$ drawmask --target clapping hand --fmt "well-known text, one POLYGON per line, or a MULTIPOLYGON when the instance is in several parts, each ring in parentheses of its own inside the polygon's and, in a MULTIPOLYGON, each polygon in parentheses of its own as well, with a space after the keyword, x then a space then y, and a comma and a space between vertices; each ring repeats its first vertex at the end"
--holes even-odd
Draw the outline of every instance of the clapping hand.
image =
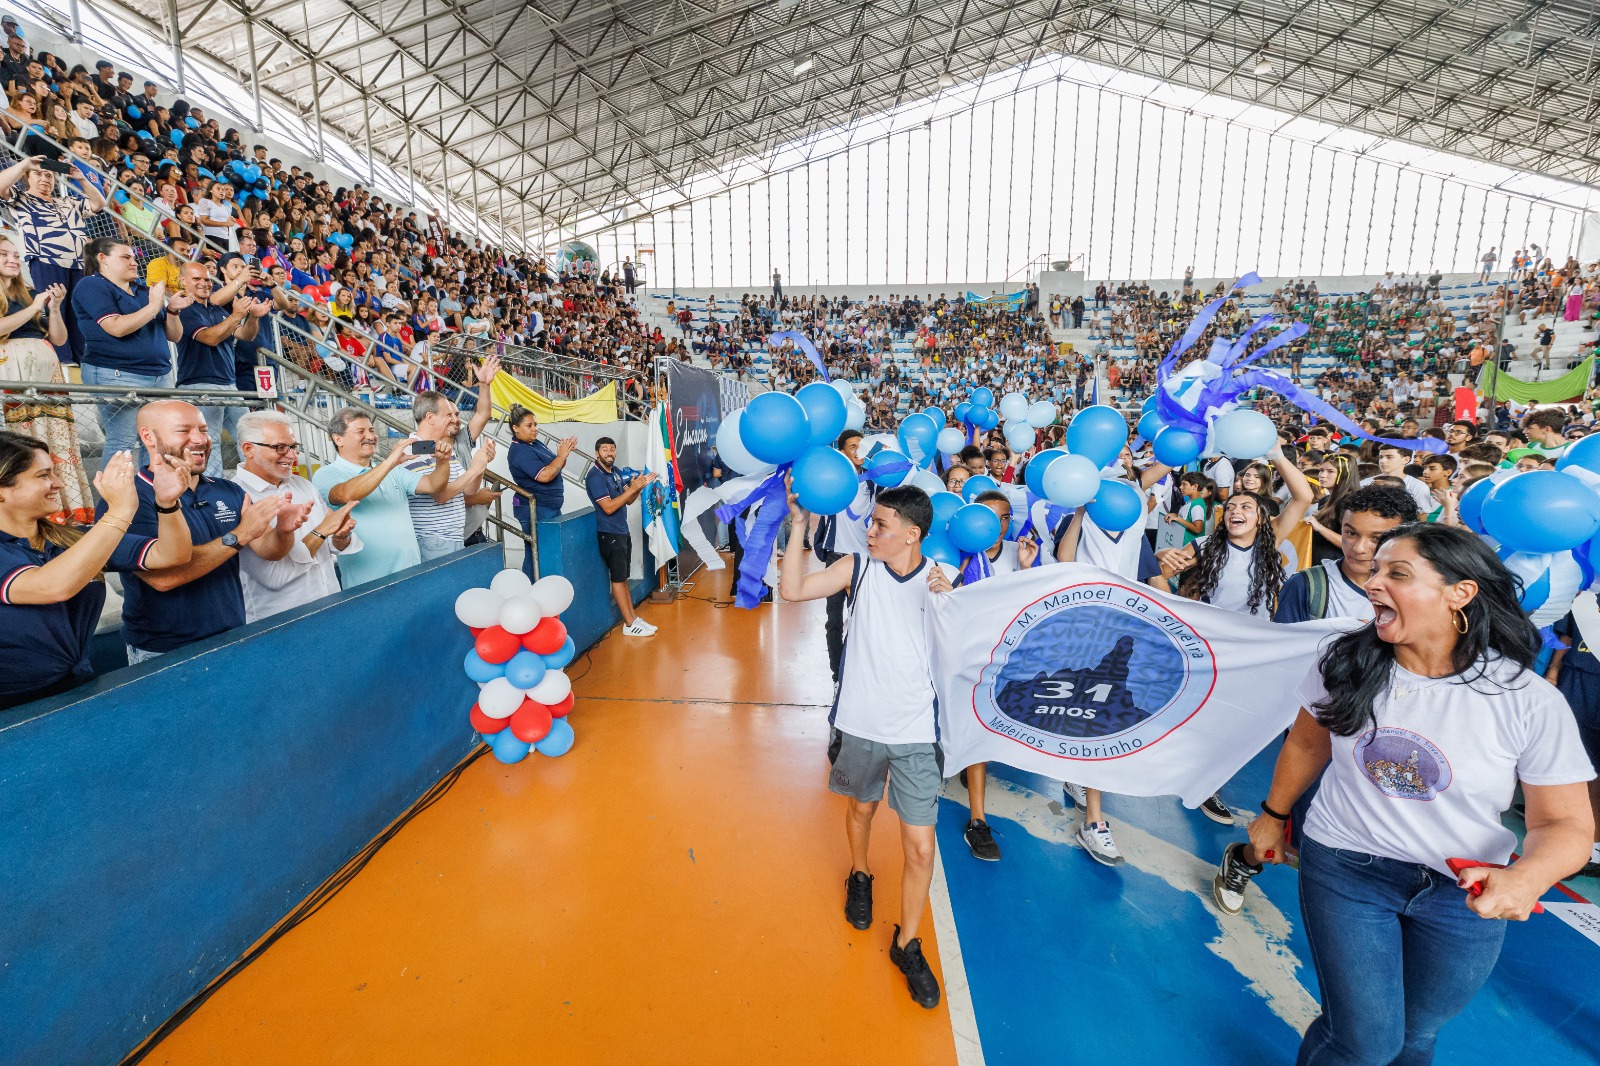
POLYGON ((107 514, 130 520, 137 510, 138 497, 132 460, 128 452, 122 451, 114 454, 93 479, 94 488, 107 503, 107 514))
POLYGON ((574 450, 579 440, 575 437, 570 437, 559 441, 556 451, 558 458, 566 458, 574 450))
POLYGON ((248 313, 252 316, 258 318, 263 317, 272 310, 273 305, 271 299, 259 299, 252 302, 249 308, 248 313))
POLYGON ((501 362, 498 354, 490 354, 482 362, 474 367, 478 384, 489 384, 501 370, 501 362))
POLYGON ((284 505, 277 516, 276 529, 282 533, 292 533, 298 529, 310 515, 313 505, 311 500, 298 504, 289 502, 284 505))
POLYGON ((166 291, 166 285, 165 281, 158 281, 149 287, 149 304, 152 306, 159 305, 165 301, 166 291))
POLYGON ((496 453, 496 445, 494 439, 486 437, 474 455, 473 464, 480 472, 486 470, 496 453))
POLYGON ((156 504, 164 508, 173 506, 192 486, 192 475, 186 464, 174 460, 157 451, 150 451, 150 469, 156 504))
POLYGON ((185 291, 175 292, 167 302, 167 311, 173 313, 180 312, 194 303, 193 297, 185 291))
POLYGON ((275 494, 258 500, 248 499, 242 511, 239 522, 234 532, 240 543, 241 547, 257 540, 271 527, 273 522, 285 508, 285 505, 293 506, 287 495, 275 494))
POLYGON ((348 544, 349 538, 357 523, 350 513, 357 504, 353 501, 329 513, 314 531, 325 540, 334 542, 336 547, 342 548, 348 544))

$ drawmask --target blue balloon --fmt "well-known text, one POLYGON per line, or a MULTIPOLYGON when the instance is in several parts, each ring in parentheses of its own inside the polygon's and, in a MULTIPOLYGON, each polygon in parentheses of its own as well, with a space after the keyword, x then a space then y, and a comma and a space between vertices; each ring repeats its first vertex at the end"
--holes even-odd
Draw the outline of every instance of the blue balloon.
POLYGON ((505 665, 504 676, 514 687, 525 690, 533 688, 543 680, 548 667, 542 656, 525 649, 516 653, 505 665))
POLYGON ((818 381, 802 387, 796 394, 796 398, 804 409, 810 426, 810 444, 817 446, 832 446, 844 429, 848 414, 845 402, 839 391, 830 384, 818 381))
POLYGON ((467 676, 471 681, 478 683, 485 683, 499 677, 504 676, 505 669, 504 665, 488 663, 481 658, 474 649, 468 651, 463 665, 467 676))
POLYGON ((943 411, 939 408, 935 406, 931 406, 925 409, 923 413, 933 420, 937 429, 942 429, 947 425, 948 421, 943 411))
POLYGON ((974 407, 992 408, 996 399, 991 389, 980 386, 972 391, 970 395, 970 401, 974 407))
POLYGON ((1192 432, 1172 425, 1164 428, 1154 440, 1153 447, 1154 456, 1157 461, 1170 467, 1182 467, 1198 458, 1203 444, 1192 432))
POLYGON ((514 764, 526 758, 531 748, 530 744, 517 738, 509 727, 487 738, 494 756, 501 763, 514 764))
POLYGON ((243 175, 246 165, 242 160, 236 159, 229 162, 229 169, 238 175, 243 175))
POLYGON ((754 397, 743 410, 739 428, 741 442, 750 455, 764 463, 779 464, 793 462, 810 444, 810 428, 805 409, 794 396, 777 392, 766 392, 754 397))
MULTIPOLYGON (((127 113, 131 118, 138 119, 142 117, 142 111, 136 106, 130 104, 127 108, 127 113)), ((141 136, 146 135, 142 131, 141 136)))
POLYGON ((199 128, 199 121, 192 116, 185 116, 185 125, 191 129, 199 128))
POLYGON ((1593 491, 1572 476, 1558 471, 1536 470, 1516 475, 1495 486, 1481 504, 1481 519, 1485 532, 1503 545, 1521 552, 1541 554, 1570 550, 1590 540, 1600 529, 1600 516, 1593 491))
POLYGON ((1474 532, 1485 533, 1482 523, 1481 512, 1484 501, 1493 490, 1497 487, 1497 483, 1487 476, 1470 486, 1461 496, 1458 505, 1459 518, 1463 525, 1474 532))
POLYGON ((1066 450, 1058 447, 1041 451, 1028 461, 1024 469, 1024 483, 1026 488, 1036 496, 1042 497, 1046 495, 1043 488, 1043 476, 1050 464, 1067 454, 1066 450))
POLYGON ((1129 436, 1129 430, 1125 418, 1115 409, 1105 405, 1096 405, 1086 408, 1077 414, 1066 428, 1066 446, 1071 453, 1086 457, 1102 468, 1116 461, 1129 436))
POLYGON ((914 459, 922 468, 930 466, 937 453, 937 440, 939 428, 927 414, 917 413, 909 416, 902 421, 899 431, 899 439, 906 454, 914 459))
POLYGON ((987 475, 972 475, 962 484, 962 498, 969 503, 979 494, 986 491, 998 490, 999 484, 995 479, 987 475))
POLYGON ((559 757, 570 751, 575 740, 574 730, 565 717, 553 718, 550 731, 546 736, 535 744, 534 748, 539 754, 551 757, 559 757))
POLYGON ((1145 519, 1144 499, 1141 493, 1128 482, 1114 479, 1102 479, 1100 487, 1095 496, 1086 506, 1087 515, 1104 531, 1113 533, 1122 532, 1133 528, 1145 519))
POLYGON ((178 129, 174 129, 168 134, 172 144, 176 147, 181 147, 183 142, 184 135, 182 131, 178 129))
POLYGON ((1138 422, 1137 429, 1138 435, 1148 441, 1154 441, 1166 424, 1161 418, 1158 412, 1150 411, 1143 414, 1138 422))
POLYGON ((1254 459, 1265 455, 1275 447, 1277 442, 1277 428, 1267 416, 1253 410, 1237 409, 1218 417, 1213 424, 1214 441, 1219 451, 1232 458, 1243 459, 1254 459))
POLYGON ((976 423, 980 429, 986 432, 996 428, 1000 422, 999 412, 991 408, 979 408, 974 416, 977 420, 976 423))
POLYGON ((1002 525, 998 515, 989 507, 983 504, 969 503, 960 508, 949 521, 947 535, 952 545, 964 554, 975 554, 989 549, 1001 537, 1002 525))
POLYGON ((559 670, 564 668, 572 662, 575 657, 575 645, 573 640, 569 635, 562 647, 556 652, 542 657, 548 670, 559 670))
POLYGON ((1152 395, 1146 398, 1141 405, 1141 416, 1149 413, 1157 409, 1157 397, 1153 392, 1152 395))
POLYGON ((896 487, 903 483, 910 474, 912 468, 910 459, 900 452, 885 448, 879 451, 866 461, 864 468, 873 483, 883 488, 896 487), (890 466, 902 466, 907 468, 896 472, 883 469, 890 466))
POLYGON ((933 508, 932 532, 944 531, 950 519, 965 504, 960 496, 953 492, 945 491, 932 494, 930 498, 933 508))
POLYGON ((961 565, 960 553, 950 540, 947 534, 941 531, 931 534, 923 539, 921 550, 923 555, 938 562, 953 566, 961 565))
POLYGON ((1600 475, 1600 434, 1590 434, 1568 445, 1556 462, 1557 472, 1576 466, 1600 475))
POLYGON ((972 405, 970 402, 958 403, 953 409, 952 416, 956 422, 963 424, 969 424, 972 405))
POLYGON ((1093 460, 1081 455, 1074 455, 1069 453, 1061 456, 1052 462, 1041 478, 1040 484, 1046 499, 1060 507, 1073 508, 1081 507, 1094 498, 1101 486, 1100 469, 1093 460))
POLYGON ((262 172, 259 165, 251 164, 246 166, 243 172, 243 177, 250 183, 254 183, 262 178, 262 172))
POLYGON ((859 486, 855 467, 844 454, 830 447, 813 444, 796 460, 792 469, 793 488, 800 505, 813 514, 833 515, 843 510, 856 498, 859 486))

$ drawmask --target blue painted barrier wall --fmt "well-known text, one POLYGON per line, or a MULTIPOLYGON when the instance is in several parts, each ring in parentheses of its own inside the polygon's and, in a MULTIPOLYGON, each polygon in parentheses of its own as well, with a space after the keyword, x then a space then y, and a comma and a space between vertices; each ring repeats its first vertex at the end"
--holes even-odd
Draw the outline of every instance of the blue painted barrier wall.
MULTIPOLYGON (((590 647, 621 621, 620 613, 609 591, 609 577, 599 555, 595 512, 592 508, 537 523, 539 575, 561 574, 573 583, 575 591, 574 605, 563 615, 563 621, 580 654, 590 647)), ((644 580, 632 582, 630 590, 636 605, 656 588, 656 566, 646 545, 644 549, 644 580)))
POLYGON ((500 567, 501 548, 493 544, 468 551, 212 639, 149 663, 108 674, 73 692, 0 715, 0 1063, 115 1063, 221 972, 473 749, 476 738, 465 717, 476 691, 460 669, 471 635, 453 616, 453 600, 463 588, 486 585, 500 567))

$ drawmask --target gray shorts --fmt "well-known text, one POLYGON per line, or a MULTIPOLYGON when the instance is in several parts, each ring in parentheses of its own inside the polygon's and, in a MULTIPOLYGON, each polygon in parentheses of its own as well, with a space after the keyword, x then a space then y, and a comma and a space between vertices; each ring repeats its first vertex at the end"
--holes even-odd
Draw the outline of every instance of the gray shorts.
POLYGON ((943 783, 943 751, 934 743, 886 744, 867 740, 832 729, 828 753, 830 764, 829 791, 865 802, 877 802, 883 798, 887 780, 889 805, 907 824, 921 826, 936 825, 938 796, 943 783))

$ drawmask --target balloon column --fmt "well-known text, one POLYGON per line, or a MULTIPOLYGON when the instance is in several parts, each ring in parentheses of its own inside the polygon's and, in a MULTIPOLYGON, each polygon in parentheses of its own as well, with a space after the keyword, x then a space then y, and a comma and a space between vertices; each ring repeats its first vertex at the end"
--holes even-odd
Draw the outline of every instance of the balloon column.
POLYGON ((486 588, 467 589, 455 600, 457 618, 472 629, 475 640, 463 663, 468 677, 480 686, 480 696, 469 712, 469 721, 490 746, 496 758, 503 763, 519 763, 533 751, 546 756, 561 756, 572 748, 575 733, 566 718, 575 703, 570 682, 563 670, 575 658, 575 646, 558 616, 572 603, 574 590, 567 578, 552 574, 533 583, 518 569, 503 569, 486 588))

